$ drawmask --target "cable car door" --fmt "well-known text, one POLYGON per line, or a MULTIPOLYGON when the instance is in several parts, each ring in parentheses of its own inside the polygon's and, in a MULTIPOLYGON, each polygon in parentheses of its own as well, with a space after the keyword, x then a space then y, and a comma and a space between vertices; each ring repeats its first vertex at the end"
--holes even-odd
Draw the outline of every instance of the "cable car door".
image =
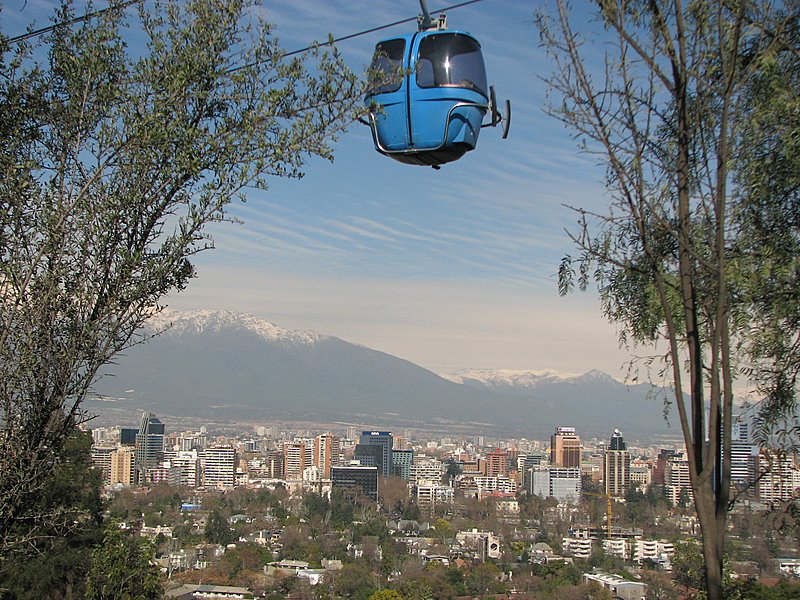
POLYGON ((409 116, 411 143, 415 150, 442 148, 447 151, 453 145, 464 146, 464 152, 475 147, 488 100, 486 74, 479 43, 469 35, 457 32, 429 32, 416 35, 411 51, 413 72, 408 74, 409 96, 409 116), (470 106, 456 106, 463 103, 470 106))
POLYGON ((408 99, 408 77, 403 76, 403 70, 407 68, 406 55, 406 39, 398 38, 383 41, 376 45, 375 55, 372 62, 370 76, 373 80, 368 96, 380 107, 380 111, 375 117, 375 133, 381 146, 388 151, 404 151, 408 149, 411 142, 409 138, 408 99))

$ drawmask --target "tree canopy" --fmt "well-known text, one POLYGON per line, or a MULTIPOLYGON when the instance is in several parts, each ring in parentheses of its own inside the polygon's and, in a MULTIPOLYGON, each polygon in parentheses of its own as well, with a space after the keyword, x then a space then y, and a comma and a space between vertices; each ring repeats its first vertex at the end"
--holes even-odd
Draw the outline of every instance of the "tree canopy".
MULTIPOLYGON (((190 0, 178 3, 139 3, 135 8, 111 10, 14 45, 0 36, 0 351, 0 558, 36 543, 38 523, 47 518, 30 499, 37 497, 73 428, 90 417, 81 406, 104 366, 129 345, 142 341, 140 329, 146 319, 161 308, 164 294, 184 288, 195 274, 190 258, 213 244, 203 229, 208 223, 227 220, 226 206, 253 186, 265 188, 271 177, 300 177, 307 156, 332 157, 331 143, 351 122, 362 97, 360 79, 345 66, 334 48, 314 48, 304 56, 287 58, 252 0, 190 0)), ((63 23, 75 16, 71 1, 64 0, 53 19, 63 23)))
MULTIPOLYGON (((623 345, 654 348, 652 356, 642 357, 648 377, 667 381, 674 392, 669 399, 685 441, 694 501, 702 530, 708 598, 721 598, 725 525, 730 502, 731 438, 736 377, 744 368, 772 401, 764 404, 765 423, 791 413, 796 395, 798 312, 796 225, 776 218, 796 211, 796 178, 798 157, 784 155, 781 138, 797 135, 773 118, 797 102, 797 56, 798 4, 794 2, 643 0, 601 0, 597 3, 605 60, 597 69, 586 41, 574 31, 567 2, 559 0, 557 14, 540 18, 540 34, 556 68, 550 77, 551 113, 572 128, 585 150, 600 156, 607 168, 610 211, 595 215, 578 208, 580 228, 573 235, 579 255, 564 257, 559 274, 560 292, 597 285, 605 315, 618 325, 623 345), (771 98, 759 94, 759 86, 771 82, 782 91, 771 98), (771 217, 782 234, 774 239, 762 224, 771 217), (757 96, 763 100, 762 108, 752 101, 757 96)), ((632 362, 632 375, 638 377, 637 364, 632 362)))
POLYGON ((102 543, 93 550, 86 586, 85 596, 86 600, 102 600, 110 598, 124 598, 132 600, 155 600, 163 597, 163 590, 159 580, 159 570, 153 561, 153 553, 151 545, 137 536, 120 529, 119 524, 111 519, 105 527, 102 543))

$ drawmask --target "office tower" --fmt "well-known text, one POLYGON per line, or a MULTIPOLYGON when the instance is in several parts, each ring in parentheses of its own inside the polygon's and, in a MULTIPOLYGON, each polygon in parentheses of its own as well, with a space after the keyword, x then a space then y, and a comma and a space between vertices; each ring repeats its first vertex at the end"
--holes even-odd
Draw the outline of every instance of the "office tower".
POLYGON ((226 445, 217 445, 206 448, 202 453, 202 469, 203 485, 208 488, 223 488, 234 487, 235 483, 236 463, 236 451, 232 446, 226 445))
POLYGON ((758 446, 752 443, 750 432, 750 423, 745 415, 734 415, 732 426, 731 463, 731 484, 741 488, 751 485, 755 482, 758 462, 759 450, 758 446))
POLYGON ((378 445, 361 444, 357 444, 354 449, 353 460, 363 466, 373 466, 378 468, 379 475, 381 475, 382 477, 384 452, 382 447, 378 445))
POLYGON ((114 451, 110 456, 109 486, 119 484, 129 486, 133 484, 135 480, 135 452, 133 448, 129 446, 122 446, 114 451))
POLYGON ((268 477, 275 479, 282 479, 283 477, 284 457, 283 452, 276 450, 267 453, 266 460, 266 469, 268 477))
POLYGON ((523 472, 532 467, 547 464, 547 457, 542 451, 534 450, 524 455, 520 455, 517 460, 517 470, 523 472))
POLYGON ((325 433, 314 438, 314 447, 313 464, 319 468, 323 479, 330 479, 330 471, 331 467, 339 464, 340 448, 340 443, 339 438, 331 433, 325 433))
POLYGON ((665 485, 665 474, 667 463, 677 453, 673 450, 669 449, 661 449, 653 470, 652 479, 652 484, 663 486, 665 485))
POLYGON ((373 501, 377 501, 378 489, 378 468, 374 466, 335 466, 331 467, 331 484, 333 489, 341 489, 350 494, 362 495, 373 501))
POLYGON ((140 426, 135 436, 135 466, 138 483, 143 483, 147 481, 147 471, 160 465, 163 459, 165 426, 152 413, 146 412, 142 415, 140 426))
POLYGON ((527 489, 530 493, 544 498, 553 497, 560 503, 577 503, 581 497, 581 478, 580 467, 558 467, 536 466, 530 468, 526 474, 527 489))
POLYGON ((550 477, 550 495, 561 503, 576 503, 580 501, 581 495, 581 472, 579 467, 550 467, 549 471, 550 477))
POLYGON ((136 436, 139 430, 135 428, 122 427, 120 430, 120 444, 124 446, 135 446, 136 442, 136 436))
POLYGON ((552 466, 565 467, 580 467, 581 459, 581 443, 574 427, 558 427, 555 432, 551 437, 550 452, 550 461, 552 466))
POLYGON ((526 490, 531 494, 544 498, 549 497, 551 493, 550 482, 550 468, 546 466, 531 467, 526 473, 525 482, 526 490))
POLYGON ((604 460, 604 473, 605 491, 607 495, 618 497, 622 497, 626 494, 630 487, 630 466, 631 458, 621 433, 618 429, 615 429, 608 449, 605 453, 604 460))
POLYGON ((404 480, 409 480, 410 476, 410 470, 413 463, 414 453, 413 449, 402 449, 404 450, 393 449, 392 454, 392 472, 393 476, 399 477, 404 480))
POLYGON ((284 454, 283 477, 287 480, 298 480, 302 479, 304 469, 312 464, 311 462, 307 446, 304 442, 284 442, 284 454))
POLYGON ((382 477, 388 477, 392 471, 392 458, 393 440, 391 432, 381 431, 363 431, 355 450, 355 458, 360 461, 362 465, 371 466, 370 463, 378 468, 378 474, 382 477), (375 446, 381 450, 375 450, 375 446))

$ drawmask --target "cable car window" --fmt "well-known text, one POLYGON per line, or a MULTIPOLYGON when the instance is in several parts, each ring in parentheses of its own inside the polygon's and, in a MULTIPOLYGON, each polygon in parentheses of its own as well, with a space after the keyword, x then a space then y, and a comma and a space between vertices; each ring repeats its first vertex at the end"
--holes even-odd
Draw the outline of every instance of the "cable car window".
POLYGON ((370 69, 370 83, 368 95, 397 91, 401 87, 403 77, 402 68, 405 49, 405 39, 393 39, 377 43, 370 69))
POLYGON ((451 33, 428 35, 420 41, 417 63, 416 78, 418 87, 463 87, 473 89, 485 95, 487 88, 486 74, 480 47, 477 41, 465 35, 451 33))

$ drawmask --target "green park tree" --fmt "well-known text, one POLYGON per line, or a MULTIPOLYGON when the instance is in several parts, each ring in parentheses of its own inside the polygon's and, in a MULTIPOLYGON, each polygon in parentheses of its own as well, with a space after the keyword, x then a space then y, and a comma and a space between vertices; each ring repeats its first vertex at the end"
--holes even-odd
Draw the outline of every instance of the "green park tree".
POLYGON ((352 598, 356 600, 368 600, 372 594, 376 591, 375 575, 371 569, 364 563, 356 562, 344 565, 334 579, 334 589, 335 593, 344 598, 352 598))
POLYGON ((219 510, 213 510, 210 514, 206 523, 204 534, 205 538, 209 543, 225 545, 234 541, 235 537, 234 533, 228 523, 227 519, 223 516, 219 510))
MULTIPOLYGON (((89 417, 81 405, 105 366, 122 350, 142 340, 140 330, 146 319, 161 309, 164 295, 184 288, 195 273, 189 258, 212 245, 204 230, 209 223, 227 220, 226 206, 252 187, 265 188, 272 177, 300 177, 307 156, 332 157, 330 143, 351 123, 361 99, 361 82, 342 62, 335 49, 314 48, 303 56, 285 57, 269 24, 262 22, 252 0, 189 0, 185 2, 117 3, 97 15, 22 41, 0 36, 0 562, 17 550, 34 547, 53 520, 36 502, 73 429, 89 417)), ((61 24, 75 17, 73 3, 64 0, 53 19, 61 24)))
MULTIPOLYGON (((777 317, 798 308, 796 279, 784 276, 787 308, 777 307, 778 297, 755 293, 751 284, 757 271, 766 280, 786 255, 772 252, 773 241, 751 227, 746 241, 743 217, 754 205, 761 214, 772 201, 751 193, 743 162, 737 162, 737 144, 742 138, 757 146, 766 132, 748 130, 753 117, 752 84, 781 56, 796 54, 798 3, 745 0, 697 2, 677 0, 598 0, 597 5, 606 60, 597 66, 595 52, 574 30, 566 1, 559 0, 557 15, 539 19, 542 40, 554 62, 550 112, 574 130, 584 149, 599 156, 606 166, 611 206, 607 213, 594 214, 578 208, 579 229, 572 235, 580 254, 564 258, 559 273, 560 292, 598 285, 604 314, 619 327, 622 344, 653 348, 654 356, 642 357, 650 377, 672 388, 671 406, 685 441, 695 507, 702 531, 706 591, 711 600, 722 598, 722 567, 730 493, 730 458, 735 378, 739 369, 748 367, 764 384, 763 389, 776 389, 773 366, 781 364, 781 349, 798 335, 797 321, 777 317), (779 340, 762 351, 755 334, 762 324, 779 340), (750 364, 737 363, 743 356, 750 364)), ((795 386, 782 385, 769 412, 782 415, 794 405, 795 386)), ((796 243, 799 229, 791 224, 784 233, 796 243)), ((631 365, 634 380, 638 375, 635 359, 631 365)), ((772 165, 762 163, 766 179, 772 165)), ((796 272, 796 254, 788 268, 796 272)))
POLYGON ((121 530, 117 521, 111 520, 106 524, 102 544, 93 549, 84 598, 88 600, 124 599, 133 600, 154 600, 163 597, 163 590, 159 580, 159 569, 152 561, 154 557, 152 546, 131 533, 121 530))
POLYGON ((36 499, 38 511, 53 515, 60 514, 59 518, 53 518, 49 527, 42 526, 41 533, 44 539, 35 554, 15 553, 0 563, 0 596, 21 600, 69 598, 83 597, 83 589, 93 547, 102 541, 102 529, 101 473, 92 466, 90 455, 92 439, 89 434, 75 430, 67 440, 60 460, 36 499), (59 524, 69 518, 74 524, 64 529, 59 524))

